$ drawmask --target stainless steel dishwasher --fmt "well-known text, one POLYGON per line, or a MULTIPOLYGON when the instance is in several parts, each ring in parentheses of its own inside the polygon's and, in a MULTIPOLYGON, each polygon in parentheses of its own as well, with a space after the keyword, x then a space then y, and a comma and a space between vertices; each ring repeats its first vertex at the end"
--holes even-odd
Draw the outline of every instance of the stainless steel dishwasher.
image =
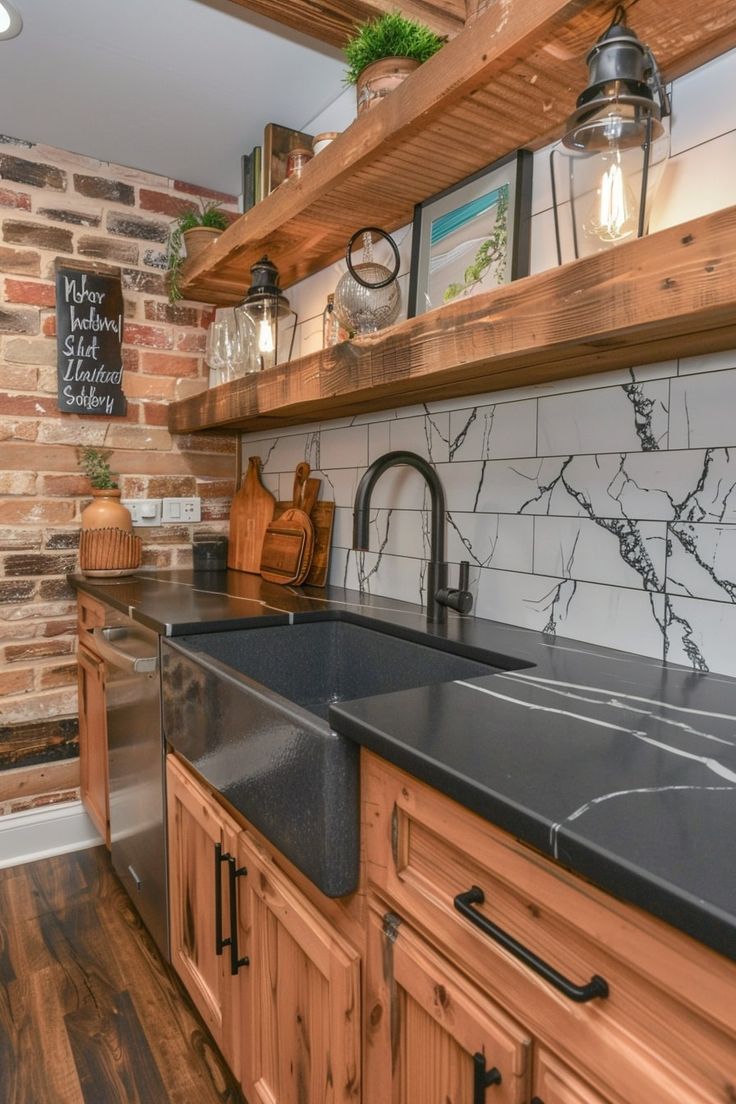
POLYGON ((109 768, 111 854, 113 866, 163 955, 169 960, 165 795, 165 755, 161 724, 160 685, 160 641, 156 633, 107 607, 105 627, 93 630, 95 646, 105 661, 109 768))

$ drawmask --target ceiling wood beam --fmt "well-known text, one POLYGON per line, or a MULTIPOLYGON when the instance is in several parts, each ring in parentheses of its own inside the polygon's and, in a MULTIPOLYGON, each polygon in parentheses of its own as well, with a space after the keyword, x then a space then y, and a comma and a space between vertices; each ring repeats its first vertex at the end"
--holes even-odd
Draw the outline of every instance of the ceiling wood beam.
MULTIPOLYGON (((355 25, 398 8, 405 16, 418 20, 432 28, 438 34, 452 38, 463 29, 466 17, 466 0, 401 0, 400 4, 392 0, 274 0, 232 0, 241 6, 305 34, 334 46, 342 47, 354 31, 355 25)), ((470 0, 476 8, 478 0, 470 0)))

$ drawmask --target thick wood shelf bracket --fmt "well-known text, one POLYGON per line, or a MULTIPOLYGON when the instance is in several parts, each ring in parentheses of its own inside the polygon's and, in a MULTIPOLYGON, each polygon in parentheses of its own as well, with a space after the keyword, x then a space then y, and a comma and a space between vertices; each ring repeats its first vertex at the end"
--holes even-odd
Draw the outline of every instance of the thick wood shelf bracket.
POLYGON ((256 375, 251 375, 169 406, 169 429, 176 434, 209 429, 257 430, 539 383, 655 361, 736 347, 736 207, 731 207, 599 254, 410 319, 374 335, 365 336, 256 375))
MULTIPOLYGON (((277 265, 285 288, 341 257, 350 235, 362 225, 379 225, 390 231, 410 221, 414 205, 518 147, 537 148, 559 133, 586 78, 585 53, 610 20, 611 0, 493 0, 473 21, 381 104, 358 119, 306 167, 301 180, 290 179, 234 223, 202 257, 185 269, 184 292, 190 298, 224 305, 241 301, 249 280, 249 267, 266 252, 277 265)), ((637 0, 631 20, 641 39, 652 47, 668 80, 736 44, 736 4, 731 0, 703 0, 695 20, 689 0, 669 0, 664 19, 661 0, 637 0)))

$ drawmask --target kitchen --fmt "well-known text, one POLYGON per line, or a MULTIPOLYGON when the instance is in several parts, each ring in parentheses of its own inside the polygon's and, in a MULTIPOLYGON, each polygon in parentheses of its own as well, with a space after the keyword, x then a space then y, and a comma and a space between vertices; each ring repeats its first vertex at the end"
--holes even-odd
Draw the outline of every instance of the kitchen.
MULTIPOLYGON (((326 45, 265 21, 251 6, 181 0, 184 60, 189 35, 237 53, 257 32, 290 53, 261 116, 226 167, 214 126, 160 150, 164 131, 124 125, 150 90, 121 68, 104 128, 60 114, 53 132, 20 96, 0 150, 2 353, 3 718, 0 728, 0 922, 7 931, 5 1030, 42 974, 11 938, 18 921, 49 913, 25 905, 21 877, 87 877, 91 861, 126 917, 139 915, 185 987, 165 999, 202 1043, 226 1091, 254 1100, 729 1101, 734 1092, 733 714, 730 400, 735 378, 733 315, 733 14, 714 1, 696 27, 682 3, 670 5, 665 36, 656 3, 639 0, 627 22, 659 60, 671 105, 669 154, 644 236, 558 267, 549 154, 586 83, 585 57, 615 16, 613 6, 548 2, 535 11, 476 4, 465 30, 435 6, 431 13, 447 43, 385 100, 358 115, 333 26, 326 45), (436 195, 521 149, 533 150, 527 220, 510 221, 530 274, 422 312, 411 221, 436 195), (192 570, 194 557, 222 557, 237 485, 247 488, 250 456, 270 503, 296 510, 295 479, 321 481, 317 503, 333 524, 324 559, 328 587, 264 581, 256 570, 192 570), (113 415, 66 413, 59 405, 57 347, 64 315, 58 268, 86 270, 91 290, 120 288, 125 324, 113 415), (246 293, 265 250, 278 267, 277 294, 297 316, 290 359, 209 386, 207 333, 246 293), (401 317, 394 326, 323 348, 323 311, 346 271, 346 243, 363 226, 383 227, 396 241, 401 317), (79 573, 90 488, 77 453, 102 449, 136 519, 127 544, 143 558, 132 574, 102 579, 79 573), (247 188, 238 162, 275 118, 306 133, 339 132, 331 144, 239 218, 247 188), (170 301, 164 268, 172 224, 195 198, 216 202, 233 225, 181 273, 183 299, 170 301), (102 653, 125 642, 133 651, 135 691, 102 653), (143 829, 168 818, 168 874, 143 829), (149 881, 168 884, 169 917, 142 904, 149 881), (110 803, 114 868, 136 911, 99 855, 110 803), (163 738, 169 748, 167 811, 160 805, 163 738), (146 871, 124 849, 137 834, 146 871), (369 531, 353 532, 354 508, 369 531)), ((43 1090, 25 1061, 4 1061, 8 1099, 127 1099, 104 1060, 111 1021, 87 1034, 102 1056, 82 1075, 87 1004, 79 996, 72 1043, 49 1048, 48 1071, 72 1070, 43 1090)), ((30 52, 53 69, 55 15, 37 0, 23 5, 23 31, 0 46, 17 89, 30 52)), ((169 1047, 148 1036, 148 1089, 138 1099, 185 1099, 169 1047)), ((172 0, 148 29, 159 57, 179 6, 172 0)), ((128 18, 117 12, 107 34, 135 54, 128 18)), ((153 978, 161 974, 150 937, 138 930, 153 978)), ((122 49, 98 57, 111 74, 126 60, 122 49)), ((211 94, 227 102, 233 63, 211 94)), ((319 6, 326 25, 353 5, 319 6)), ((375 243, 380 265, 392 265, 390 247, 375 243)))

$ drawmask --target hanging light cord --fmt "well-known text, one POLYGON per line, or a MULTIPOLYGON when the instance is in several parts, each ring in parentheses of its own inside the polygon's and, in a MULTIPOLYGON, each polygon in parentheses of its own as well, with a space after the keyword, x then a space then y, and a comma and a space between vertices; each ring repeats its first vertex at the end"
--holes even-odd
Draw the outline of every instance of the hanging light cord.
POLYGON ((608 33, 616 24, 626 25, 626 21, 627 17, 626 10, 623 4, 618 4, 614 10, 611 21, 605 33, 608 33))

